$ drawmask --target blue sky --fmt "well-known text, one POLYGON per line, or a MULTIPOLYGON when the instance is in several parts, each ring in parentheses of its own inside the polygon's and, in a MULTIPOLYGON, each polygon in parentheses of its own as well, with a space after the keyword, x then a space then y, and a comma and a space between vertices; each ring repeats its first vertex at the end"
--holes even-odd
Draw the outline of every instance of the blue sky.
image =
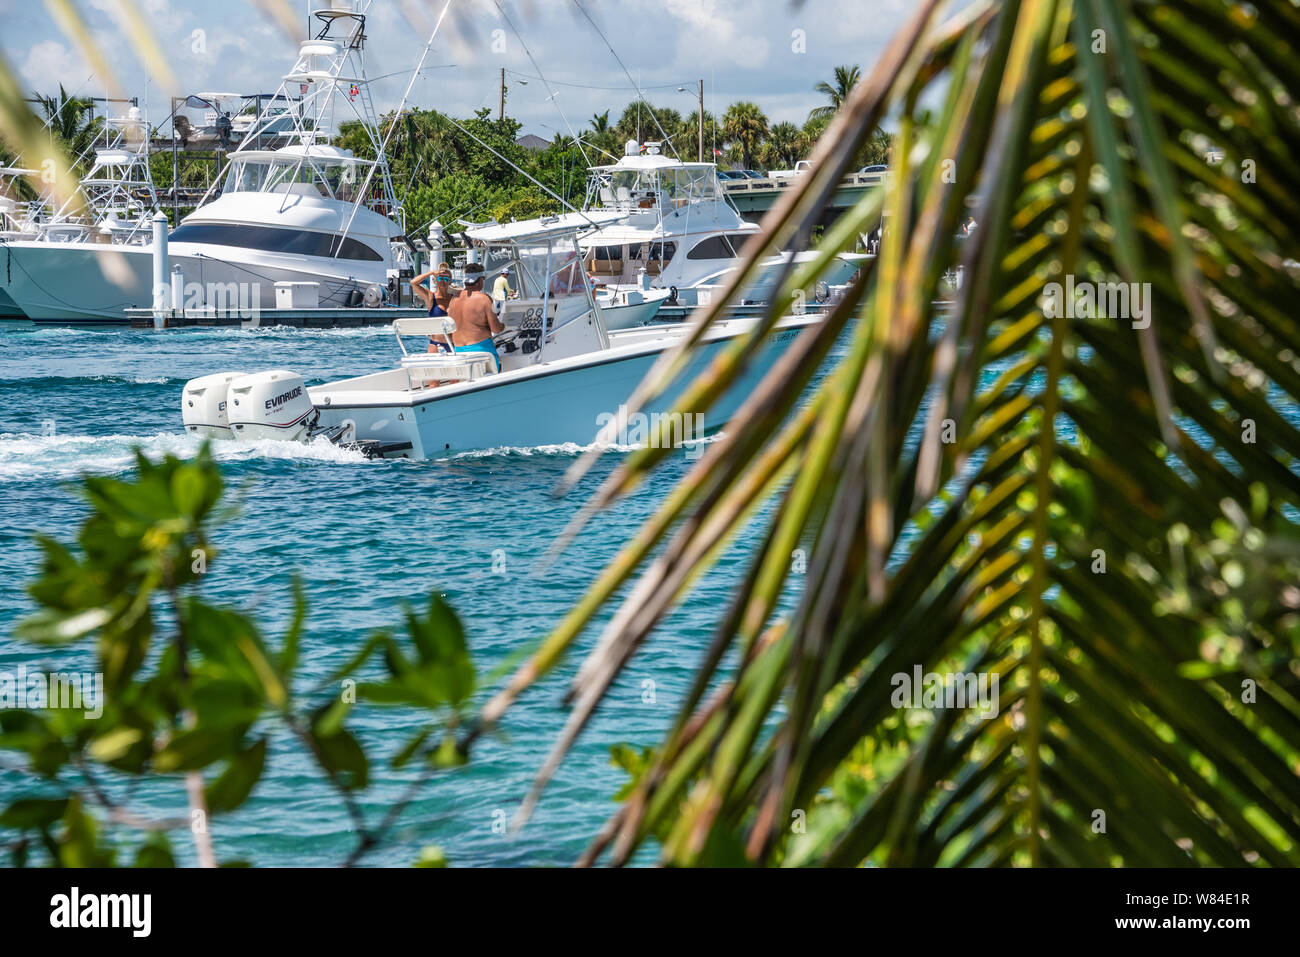
MULTIPOLYGON (((653 103, 671 106, 686 114, 694 109, 695 83, 704 78, 707 110, 722 109, 736 99, 754 99, 773 121, 802 121, 821 100, 812 85, 831 76, 835 64, 859 63, 866 72, 914 5, 908 0, 729 0, 584 0, 584 5, 653 103)), ((519 35, 502 19, 494 0, 451 0, 456 19, 447 18, 412 95, 412 103, 464 115, 481 106, 496 109, 499 69, 511 70, 508 112, 524 122, 524 130, 548 138, 565 127, 559 109, 579 128, 596 112, 611 108, 613 118, 634 95, 624 70, 571 0, 503 0, 503 6, 519 35), (553 104, 528 57, 529 51, 558 95, 553 104), (535 77, 520 85, 520 74, 535 77)), ((252 0, 136 1, 152 25, 181 89, 165 90, 155 76, 148 86, 149 117, 156 123, 165 118, 170 93, 273 91, 293 61, 296 44, 252 0)), ((85 95, 104 95, 105 87, 37 0, 0 0, 5 28, 0 37, 0 51, 28 89, 54 92, 59 84, 85 95)), ((395 73, 373 85, 381 109, 398 104, 443 0, 374 0, 370 12, 367 68, 372 77, 395 73)), ((147 77, 120 27, 117 0, 75 0, 123 90, 144 97, 147 77)), ((307 0, 286 0, 287 6, 304 21, 307 0)))

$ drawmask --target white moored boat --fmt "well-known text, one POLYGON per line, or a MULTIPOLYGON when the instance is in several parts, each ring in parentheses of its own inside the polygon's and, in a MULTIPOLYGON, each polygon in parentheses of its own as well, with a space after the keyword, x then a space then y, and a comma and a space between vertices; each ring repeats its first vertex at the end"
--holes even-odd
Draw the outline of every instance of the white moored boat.
POLYGON ((72 196, 56 207, 52 185, 34 200, 21 202, 12 182, 21 175, 35 181, 35 171, 0 166, 0 319, 23 319, 41 316, 46 309, 57 310, 73 279, 83 281, 86 276, 68 271, 93 260, 78 252, 93 245, 112 251, 110 273, 122 277, 120 247, 143 244, 151 235, 151 218, 158 206, 148 163, 148 121, 134 104, 124 115, 106 117, 102 133, 77 160, 89 165, 72 196), (18 290, 31 287, 31 270, 46 271, 47 293, 29 302, 18 290))
MULTIPOLYGON (((297 142, 276 150, 240 149, 229 155, 228 168, 200 204, 171 234, 167 248, 168 282, 176 281, 170 270, 180 269, 185 307, 250 312, 275 307, 277 282, 315 283, 315 306, 343 306, 384 299, 398 263, 403 230, 362 61, 368 4, 343 2, 314 12, 324 25, 315 38, 305 42, 274 103, 290 99, 289 87, 307 89, 296 114, 275 113, 278 121, 289 115, 298 125, 277 135, 297 142), (377 161, 358 159, 349 151, 323 143, 343 119, 356 120, 376 151, 377 161)), ((123 321, 125 308, 149 308, 155 302, 153 245, 121 246, 91 243, 61 245, 19 242, 8 244, 13 265, 8 294, 30 317, 70 322, 123 321)), ((242 146, 254 145, 256 137, 245 137, 242 146)))
MULTIPOLYGON (((394 368, 358 377, 310 386, 299 371, 273 370, 246 375, 227 371, 187 382, 182 394, 182 417, 188 433, 212 438, 322 440, 357 446, 374 456, 428 458, 479 449, 591 443, 603 427, 620 416, 635 388, 660 355, 680 342, 688 329, 681 323, 608 332, 586 281, 557 289, 555 281, 580 260, 556 254, 557 247, 575 247, 579 228, 571 215, 542 234, 523 234, 521 223, 492 226, 491 240, 500 244, 511 231, 517 261, 545 246, 548 278, 539 293, 506 301, 500 311, 505 331, 493 338, 501 363, 485 352, 425 352, 430 338, 450 344, 455 325, 449 317, 400 319, 393 322, 402 357, 394 368), (403 336, 419 336, 419 352, 408 352, 403 336)), ((820 319, 811 315, 782 319, 741 380, 703 416, 688 410, 670 422, 676 440, 695 440, 722 427, 802 329, 820 319)), ((708 331, 680 385, 701 370, 730 343, 754 328, 754 319, 720 321, 708 331)), ((631 423, 622 436, 633 444, 651 440, 646 424, 672 412, 678 393, 671 391, 641 413, 648 418, 631 423)))
MULTIPOLYGON (((659 144, 629 141, 619 162, 590 168, 585 211, 617 211, 624 215, 620 221, 581 238, 587 268, 598 284, 597 298, 615 305, 659 299, 687 306, 697 305, 695 289, 714 289, 726 283, 729 273, 740 265, 742 246, 760 229, 757 224, 744 221, 719 184, 715 164, 688 162, 662 155, 659 144)), ((797 263, 816 257, 816 252, 786 252, 762 262, 756 277, 740 298, 746 302, 766 302, 775 293, 775 283, 792 257, 797 263)), ((821 277, 828 286, 848 282, 866 256, 842 253, 821 277)))
MULTIPOLYGON (((38 234, 34 216, 29 211, 30 204, 21 200, 15 182, 20 177, 37 175, 37 171, 14 166, 0 166, 0 244, 35 238, 38 234)), ((7 285, 6 273, 11 270, 11 264, 6 254, 4 265, 0 272, 0 319, 26 319, 25 315, 5 290, 7 285)))

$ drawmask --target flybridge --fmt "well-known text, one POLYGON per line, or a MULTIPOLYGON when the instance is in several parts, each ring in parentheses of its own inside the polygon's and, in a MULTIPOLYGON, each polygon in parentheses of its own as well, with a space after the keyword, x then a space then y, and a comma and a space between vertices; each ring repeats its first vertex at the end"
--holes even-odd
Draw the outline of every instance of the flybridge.
POLYGON ((646 143, 645 153, 635 140, 629 140, 625 148, 625 154, 616 164, 591 167, 585 209, 600 208, 635 214, 648 213, 657 218, 706 202, 725 202, 725 195, 718 183, 715 164, 706 163, 687 163, 662 155, 656 143, 646 143))
POLYGON ((262 115, 253 122, 255 128, 274 121, 283 126, 276 135, 291 145, 277 150, 256 150, 256 137, 246 137, 239 148, 230 154, 231 170, 204 198, 204 205, 229 191, 299 193, 365 206, 396 221, 404 232, 404 218, 395 193, 363 58, 370 0, 338 0, 331 4, 316 3, 311 15, 320 24, 313 37, 299 45, 298 56, 262 115), (343 122, 356 122, 377 159, 368 162, 326 144, 343 122), (284 103, 295 103, 295 108, 286 112, 284 103))

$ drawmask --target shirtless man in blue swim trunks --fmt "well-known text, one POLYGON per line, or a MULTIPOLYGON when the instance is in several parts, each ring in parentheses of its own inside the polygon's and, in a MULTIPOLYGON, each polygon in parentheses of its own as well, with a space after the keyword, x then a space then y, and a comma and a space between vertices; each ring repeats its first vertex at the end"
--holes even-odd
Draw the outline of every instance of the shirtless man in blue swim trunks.
POLYGON ((501 369, 500 359, 492 337, 506 330, 496 313, 493 301, 483 290, 484 274, 482 264, 468 263, 464 269, 465 283, 462 292, 451 300, 448 311, 457 324, 452 339, 456 352, 484 352, 492 356, 496 363, 495 372, 501 369))

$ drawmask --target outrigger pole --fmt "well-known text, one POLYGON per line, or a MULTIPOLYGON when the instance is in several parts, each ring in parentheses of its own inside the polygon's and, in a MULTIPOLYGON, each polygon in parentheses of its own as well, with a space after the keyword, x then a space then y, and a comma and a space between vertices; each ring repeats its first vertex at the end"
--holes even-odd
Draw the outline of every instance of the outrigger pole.
MULTIPOLYGON (((380 147, 380 156, 386 156, 388 144, 397 125, 396 117, 400 116, 410 95, 443 21, 453 0, 447 0, 436 22, 395 114, 395 118, 383 140, 380 147)), ((358 202, 354 205, 341 237, 346 238, 355 217, 357 210, 369 187, 378 164, 371 166, 366 178, 358 193, 358 202)), ((337 250, 342 250, 342 241, 339 242, 337 250)))

